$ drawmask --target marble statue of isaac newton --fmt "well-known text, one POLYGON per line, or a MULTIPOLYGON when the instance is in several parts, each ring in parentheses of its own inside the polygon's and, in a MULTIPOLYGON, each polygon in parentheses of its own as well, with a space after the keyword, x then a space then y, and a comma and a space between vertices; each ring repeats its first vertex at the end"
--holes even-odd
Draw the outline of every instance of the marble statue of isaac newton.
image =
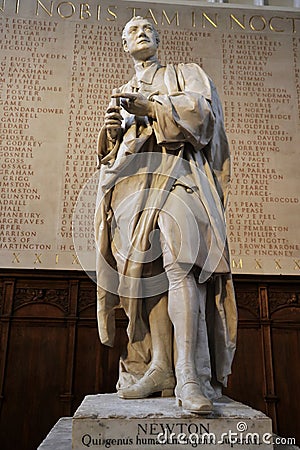
POLYGON ((222 110, 215 87, 203 70, 195 64, 161 65, 157 57, 159 38, 157 31, 149 21, 140 17, 134 17, 125 26, 122 37, 124 50, 131 55, 136 73, 127 84, 113 91, 98 140, 99 174, 99 186, 95 218, 95 233, 97 252, 97 313, 100 339, 105 345, 113 346, 115 331, 114 309, 123 307, 128 318, 128 343, 125 354, 121 357, 117 387, 118 396, 124 399, 145 398, 159 392, 163 396, 175 395, 178 405, 190 412, 206 414, 213 410, 212 400, 221 396, 221 388, 226 385, 235 350, 237 317, 226 236, 224 213, 230 169, 228 145, 224 129, 222 110))

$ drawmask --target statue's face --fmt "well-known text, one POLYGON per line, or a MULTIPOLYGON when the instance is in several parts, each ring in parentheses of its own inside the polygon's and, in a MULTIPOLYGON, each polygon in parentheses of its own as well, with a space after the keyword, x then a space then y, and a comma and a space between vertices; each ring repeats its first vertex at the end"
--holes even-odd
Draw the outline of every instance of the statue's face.
POLYGON ((141 60, 145 60, 155 55, 158 47, 158 37, 156 32, 152 25, 148 20, 144 19, 138 19, 128 23, 125 28, 124 33, 124 49, 130 53, 134 57, 141 60))

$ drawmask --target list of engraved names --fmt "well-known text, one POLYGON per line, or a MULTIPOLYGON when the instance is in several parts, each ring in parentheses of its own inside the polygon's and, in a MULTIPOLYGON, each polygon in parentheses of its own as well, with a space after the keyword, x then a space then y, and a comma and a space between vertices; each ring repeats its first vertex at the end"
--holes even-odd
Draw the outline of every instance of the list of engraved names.
POLYGON ((97 138, 112 90, 130 79, 133 72, 131 59, 122 49, 121 36, 123 25, 133 14, 141 14, 154 22, 160 33, 159 59, 164 63, 194 62, 202 66, 213 80, 221 97, 232 156, 232 182, 227 218, 233 272, 242 273, 298 274, 300 269, 297 218, 299 214, 299 201, 297 185, 297 149, 299 145, 299 63, 300 49, 299 26, 293 13, 241 10, 213 7, 195 7, 159 5, 148 8, 125 5, 76 5, 71 2, 63 2, 58 5, 44 0, 23 0, 23 2, 0 7, 0 104, 0 154, 1 160, 0 197, 0 247, 2 266, 7 267, 81 269, 79 250, 86 254, 88 270, 94 270, 94 255, 93 219, 97 184, 97 163, 96 154, 97 138), (72 221, 74 236, 81 244, 75 250, 72 235, 72 221))
POLYGON ((289 177, 293 171, 296 155, 292 150, 295 137, 295 125, 298 112, 297 107, 295 87, 284 74, 285 69, 293 59, 292 49, 284 39, 275 36, 250 35, 241 33, 223 35, 223 55, 224 105, 227 129, 230 139, 233 152, 233 179, 231 187, 231 199, 228 209, 228 224, 233 260, 242 270, 244 255, 252 258, 254 268, 262 268, 267 265, 279 271, 288 258, 296 268, 298 263, 299 245, 294 239, 297 234, 297 218, 295 214, 299 199, 295 184, 289 177))

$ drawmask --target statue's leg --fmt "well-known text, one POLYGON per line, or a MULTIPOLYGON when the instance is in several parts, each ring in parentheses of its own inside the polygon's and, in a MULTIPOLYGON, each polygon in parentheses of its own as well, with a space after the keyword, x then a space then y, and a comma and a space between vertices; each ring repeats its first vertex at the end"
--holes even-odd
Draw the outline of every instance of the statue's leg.
MULTIPOLYGON (((169 281, 168 302, 168 308, 169 316, 174 327, 174 333, 177 352, 177 359, 175 368, 177 383, 175 392, 179 403, 187 410, 199 413, 206 413, 212 411, 212 405, 209 399, 203 395, 196 366, 196 356, 199 352, 199 339, 201 340, 200 347, 205 348, 205 354, 209 355, 208 344, 206 330, 202 327, 206 327, 205 316, 206 284, 197 284, 192 270, 197 259, 198 252, 202 250, 201 239, 194 225, 189 227, 189 217, 181 213, 178 201, 179 197, 170 195, 163 211, 160 212, 158 223, 161 233, 161 245, 163 256, 164 268, 169 281)), ((191 198, 181 187, 178 192, 187 199, 191 198)), ((206 363, 210 366, 209 356, 206 363)))
POLYGON ((168 313, 168 300, 167 295, 165 295, 158 300, 154 299, 145 300, 149 319, 152 344, 152 357, 151 366, 156 367, 167 373, 168 372, 172 371, 173 362, 173 338, 172 325, 168 313))
MULTIPOLYGON (((184 409, 198 413, 209 413, 212 409, 212 405, 209 399, 204 396, 201 390, 199 380, 197 375, 195 358, 200 314, 200 301, 199 296, 206 297, 206 284, 198 286, 197 285, 193 274, 189 274, 177 281, 176 278, 181 270, 175 270, 175 284, 173 269, 166 271, 170 282, 168 312, 174 327, 175 342, 177 350, 176 373, 177 384, 175 392, 178 402, 184 409)), ((202 298, 202 304, 205 303, 202 298)))
POLYGON ((172 366, 172 353, 173 348, 172 339, 172 324, 168 315, 168 310, 167 297, 166 295, 159 299, 149 299, 145 300, 149 321, 150 332, 152 347, 151 363, 149 368, 145 373, 141 379, 129 387, 118 390, 118 397, 129 399, 140 398, 145 398, 154 393, 161 392, 163 396, 169 396, 173 395, 175 382, 172 366))

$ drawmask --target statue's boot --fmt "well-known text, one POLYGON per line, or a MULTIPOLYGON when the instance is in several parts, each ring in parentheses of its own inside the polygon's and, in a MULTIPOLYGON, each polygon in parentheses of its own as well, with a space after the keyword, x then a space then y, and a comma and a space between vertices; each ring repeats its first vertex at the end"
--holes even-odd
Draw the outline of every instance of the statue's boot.
POLYGON ((175 379, 172 371, 168 372, 158 367, 152 366, 145 372, 143 377, 137 382, 128 388, 118 389, 118 397, 126 399, 132 399, 145 398, 155 393, 161 392, 161 396, 164 397, 172 396, 174 392, 175 383, 175 379))
POLYGON ((152 344, 152 356, 150 368, 144 374, 141 379, 132 385, 118 390, 118 397, 126 399, 130 399, 145 398, 155 393, 161 392, 163 397, 174 396, 175 379, 173 371, 172 358, 173 345, 172 340, 172 324, 168 315, 168 300, 165 294, 160 299, 148 299, 146 304, 149 320, 150 329, 152 344))
POLYGON ((212 411, 213 407, 212 402, 203 395, 199 383, 195 380, 190 379, 183 384, 181 384, 181 380, 178 380, 179 382, 176 387, 175 392, 177 404, 178 406, 182 406, 183 409, 192 412, 200 414, 208 414, 212 411))
POLYGON ((195 279, 193 274, 189 274, 172 287, 169 291, 169 315, 173 324, 177 352, 176 371, 176 375, 177 383, 175 393, 178 405, 182 406, 185 410, 200 414, 206 414, 212 411, 213 406, 210 400, 203 395, 197 375, 195 360, 200 311, 200 306, 199 295, 206 296, 206 285, 197 286, 195 279))

